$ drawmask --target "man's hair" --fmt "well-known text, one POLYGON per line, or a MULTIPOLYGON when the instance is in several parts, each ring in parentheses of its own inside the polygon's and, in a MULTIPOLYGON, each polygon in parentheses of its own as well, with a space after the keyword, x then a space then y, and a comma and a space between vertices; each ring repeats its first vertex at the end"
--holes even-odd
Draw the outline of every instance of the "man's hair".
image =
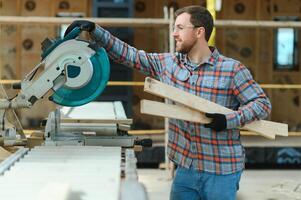
POLYGON ((213 28, 214 24, 213 23, 213 18, 210 12, 205 8, 201 6, 188 6, 179 9, 175 11, 175 17, 176 17, 184 13, 187 13, 191 15, 190 22, 196 27, 204 27, 205 31, 205 39, 208 41, 211 35, 213 28))

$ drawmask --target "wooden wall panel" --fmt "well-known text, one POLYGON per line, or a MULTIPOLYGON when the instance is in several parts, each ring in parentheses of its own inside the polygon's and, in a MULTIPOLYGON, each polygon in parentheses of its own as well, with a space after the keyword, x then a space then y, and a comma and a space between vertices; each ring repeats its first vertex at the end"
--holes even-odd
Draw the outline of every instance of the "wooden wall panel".
POLYGON ((301 9, 300 0, 272 0, 273 15, 274 14, 283 14, 292 15, 293 13, 297 13, 296 14, 301 12, 301 9))
POLYGON ((256 17, 256 7, 257 5, 255 0, 251 1, 241 0, 227 0, 227 1, 228 2, 222 1, 222 8, 223 18, 226 19, 237 19, 242 20, 255 19, 256 17))
POLYGON ((1 72, 1 79, 16 79, 17 77, 16 70, 15 65, 16 67, 16 45, 17 31, 15 26, 9 25, 2 25, 1 27, 0 42, 2 49, 0 52, 1 72))
MULTIPOLYGON (((282 120, 288 123, 290 131, 301 131, 301 107, 300 102, 301 94, 301 90, 294 90, 277 90, 273 91, 272 96, 273 104, 274 108, 272 112, 272 118, 276 120, 282 120)), ((301 1, 295 0, 283 1, 285 0, 272 0, 271 3, 271 20, 278 16, 297 16, 301 20, 301 1)), ((273 72, 272 74, 274 83, 287 84, 301 84, 301 59, 300 52, 301 44, 299 40, 297 48, 299 52, 298 61, 298 70, 289 71, 285 70, 273 70, 273 63, 271 66, 273 72)), ((270 44, 271 52, 273 52, 275 47, 270 44)), ((297 38, 301 38, 301 34, 299 30, 297 38)), ((271 58, 273 60, 273 54, 271 58)))
MULTIPOLYGON (((248 28, 241 29, 239 28, 227 28, 223 29, 219 28, 217 31, 217 36, 216 45, 225 56, 233 58, 241 62, 248 67, 248 69, 252 72, 253 76, 256 76, 255 72, 256 70, 256 41, 256 29, 248 28)), ((253 20, 257 18, 256 6, 257 8, 256 1, 230 0, 225 3, 223 2, 221 11, 217 13, 217 19, 253 20)))
POLYGON ((11 16, 15 16, 19 14, 18 11, 18 4, 17 6, 18 2, 19 1, 9 0, 0 0, 0 15, 11 16))
MULTIPOLYGON (((300 103, 301 92, 300 90, 292 89, 282 89, 280 90, 273 90, 273 106, 272 115, 273 119, 278 121, 282 121, 289 124, 289 127, 291 131, 297 131, 298 128, 300 132, 301 126, 301 110, 300 103)), ((292 73, 286 72, 277 72, 277 74, 274 74, 273 79, 275 84, 294 84, 299 83, 300 85, 300 76, 297 74, 293 75, 292 73)))
MULTIPOLYGON (((143 87, 133 87, 133 111, 134 129, 153 129, 160 128, 164 127, 164 120, 152 116, 144 115, 140 114, 140 100, 145 98, 150 99, 154 99, 154 97, 143 92, 143 87)), ((162 43, 164 43, 164 38, 159 39, 159 33, 158 29, 150 28, 134 28, 134 46, 139 49, 142 49, 148 52, 163 52, 162 43)), ((136 0, 134 4, 134 17, 139 18, 158 18, 160 14, 163 18, 163 7, 159 9, 155 8, 158 1, 140 0, 136 0)), ((133 76, 133 81, 144 81, 145 77, 146 76, 134 69, 133 76)), ((161 32, 165 30, 160 30, 161 32)))
MULTIPOLYGON (((0 78, 3 79, 18 79, 18 75, 16 69, 17 62, 16 61, 16 45, 17 31, 15 26, 5 25, 1 25, 0 28, 1 32, 0 33, 0 42, 1 46, 0 55, 0 78)), ((16 92, 10 89, 10 86, 4 84, 4 88, 9 98, 15 96, 16 92)))
POLYGON ((22 61, 21 64, 21 76, 23 77, 27 74, 40 62, 41 62, 41 42, 47 37, 53 37, 53 34, 51 30, 53 28, 37 25, 33 25, 29 26, 26 26, 22 27, 21 32, 21 41, 20 47, 21 55, 20 60, 22 61))
POLYGON ((21 0, 21 10, 20 15, 25 16, 51 16, 53 12, 53 4, 51 0, 21 0))
POLYGON ((269 20, 271 19, 272 7, 271 0, 257 0, 256 4, 258 8, 259 13, 258 14, 259 17, 257 18, 260 20, 269 20))
POLYGON ((156 2, 157 1, 141 0, 136 0, 134 3, 134 16, 137 18, 154 18, 156 12, 159 12, 152 6, 154 6, 154 2, 156 2))
POLYGON ((240 61, 249 68, 249 69, 254 75, 255 62, 254 64, 256 54, 255 49, 255 30, 253 29, 242 29, 244 30, 236 29, 226 29, 225 32, 225 42, 226 50, 225 48, 224 53, 227 57, 231 57, 240 61))
POLYGON ((88 1, 86 0, 55 0, 54 7, 55 5, 55 12, 56 14, 60 12, 76 12, 83 13, 85 17, 88 13, 87 11, 89 10, 88 5, 88 1))
MULTIPOLYGON (((0 75, 2 79, 15 79, 17 78, 16 69, 17 62, 16 61, 16 57, 17 45, 16 43, 18 35, 16 26, 10 25, 0 25, 0 42, 2 49, 1 47, 0 54, 0 71, 1 69, 0 75)), ((0 0, 0 15, 9 16, 13 16, 18 15, 18 10, 19 4, 17 1, 5 0, 0 0)))
POLYGON ((258 32, 256 39, 257 48, 254 52, 257 62, 254 67, 255 72, 257 81, 261 83, 271 83, 272 81, 272 77, 273 69, 272 64, 273 66, 273 53, 272 49, 271 44, 273 44, 273 30, 269 29, 259 29, 258 32))
MULTIPOLYGON (((282 70, 275 70, 273 62, 274 50, 274 29, 262 28, 261 29, 257 28, 248 29, 242 28, 231 28, 223 29, 219 28, 217 32, 217 45, 226 56, 229 56, 239 60, 243 63, 251 66, 251 70, 257 82, 262 83, 289 84, 301 84, 301 68, 300 61, 301 57, 299 54, 299 70, 292 71, 282 70), (238 49, 242 49, 244 45, 252 50, 253 54, 250 59, 240 56, 238 49)), ((218 15, 218 19, 261 20, 272 20, 277 16, 299 16, 301 19, 301 1, 297 0, 259 0, 253 1, 233 0, 229 0, 226 5, 223 0, 223 6, 222 10, 218 15), (236 12, 240 10, 244 12, 236 12)), ((271 120, 289 123, 288 124, 291 131, 301 131, 301 107, 299 102, 301 94, 301 90, 286 90, 274 89, 272 90, 266 90, 266 91, 272 102, 273 107, 271 115, 271 120)), ((297 49, 301 49, 301 45, 299 41, 297 49)), ((301 34, 299 33, 298 38, 300 38, 301 34)))

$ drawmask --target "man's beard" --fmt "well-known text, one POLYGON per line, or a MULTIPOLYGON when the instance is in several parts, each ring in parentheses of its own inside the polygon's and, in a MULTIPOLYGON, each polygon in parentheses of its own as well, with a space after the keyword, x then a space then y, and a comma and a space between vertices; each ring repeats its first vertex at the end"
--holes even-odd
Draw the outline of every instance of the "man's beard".
POLYGON ((183 54, 187 54, 189 51, 190 53, 190 51, 193 47, 195 43, 193 42, 189 43, 188 45, 188 43, 184 44, 186 43, 182 43, 182 45, 178 47, 176 45, 176 51, 183 54))

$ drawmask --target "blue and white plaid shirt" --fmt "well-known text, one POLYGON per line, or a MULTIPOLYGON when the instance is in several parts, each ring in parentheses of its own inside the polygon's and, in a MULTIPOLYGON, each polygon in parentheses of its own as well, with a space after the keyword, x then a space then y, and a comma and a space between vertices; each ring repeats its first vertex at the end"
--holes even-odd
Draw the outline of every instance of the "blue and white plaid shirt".
POLYGON ((211 48, 212 53, 208 61, 198 66, 196 66, 189 61, 186 54, 176 53, 148 53, 130 46, 112 35, 107 31, 98 26, 92 34, 93 38, 106 49, 109 55, 113 60, 136 69, 147 75, 155 78, 163 82, 231 109, 235 111, 226 115, 227 123, 227 130, 218 132, 211 129, 207 128, 200 124, 187 121, 172 119, 169 120, 169 131, 168 150, 169 158, 178 165, 187 168, 193 168, 198 170, 216 174, 229 174, 241 171, 244 167, 244 150, 241 144, 240 137, 239 127, 254 120, 266 118, 271 110, 271 105, 269 100, 261 88, 253 79, 248 69, 242 64, 234 59, 228 58, 220 54, 217 49, 211 48))

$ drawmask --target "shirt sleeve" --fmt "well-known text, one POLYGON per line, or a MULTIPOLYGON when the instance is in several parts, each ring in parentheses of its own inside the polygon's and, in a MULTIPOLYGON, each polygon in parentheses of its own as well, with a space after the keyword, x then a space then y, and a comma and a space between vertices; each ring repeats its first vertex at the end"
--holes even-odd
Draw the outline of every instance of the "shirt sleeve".
POLYGON ((271 104, 268 98, 262 89, 254 80, 248 69, 244 66, 240 64, 234 75, 233 81, 234 85, 233 92, 240 104, 240 106, 237 111, 232 112, 226 115, 227 123, 227 129, 230 129, 244 126, 244 125, 253 121, 266 118, 271 112, 271 104))
POLYGON ((96 25, 95 30, 91 33, 91 37, 96 41, 98 45, 100 45, 105 48, 110 58, 116 62, 120 63, 127 66, 137 69, 146 75, 153 77, 159 80, 163 71, 162 63, 165 57, 172 56, 168 53, 147 53, 142 50, 138 50, 135 48, 120 40, 112 35, 106 30, 96 25))

